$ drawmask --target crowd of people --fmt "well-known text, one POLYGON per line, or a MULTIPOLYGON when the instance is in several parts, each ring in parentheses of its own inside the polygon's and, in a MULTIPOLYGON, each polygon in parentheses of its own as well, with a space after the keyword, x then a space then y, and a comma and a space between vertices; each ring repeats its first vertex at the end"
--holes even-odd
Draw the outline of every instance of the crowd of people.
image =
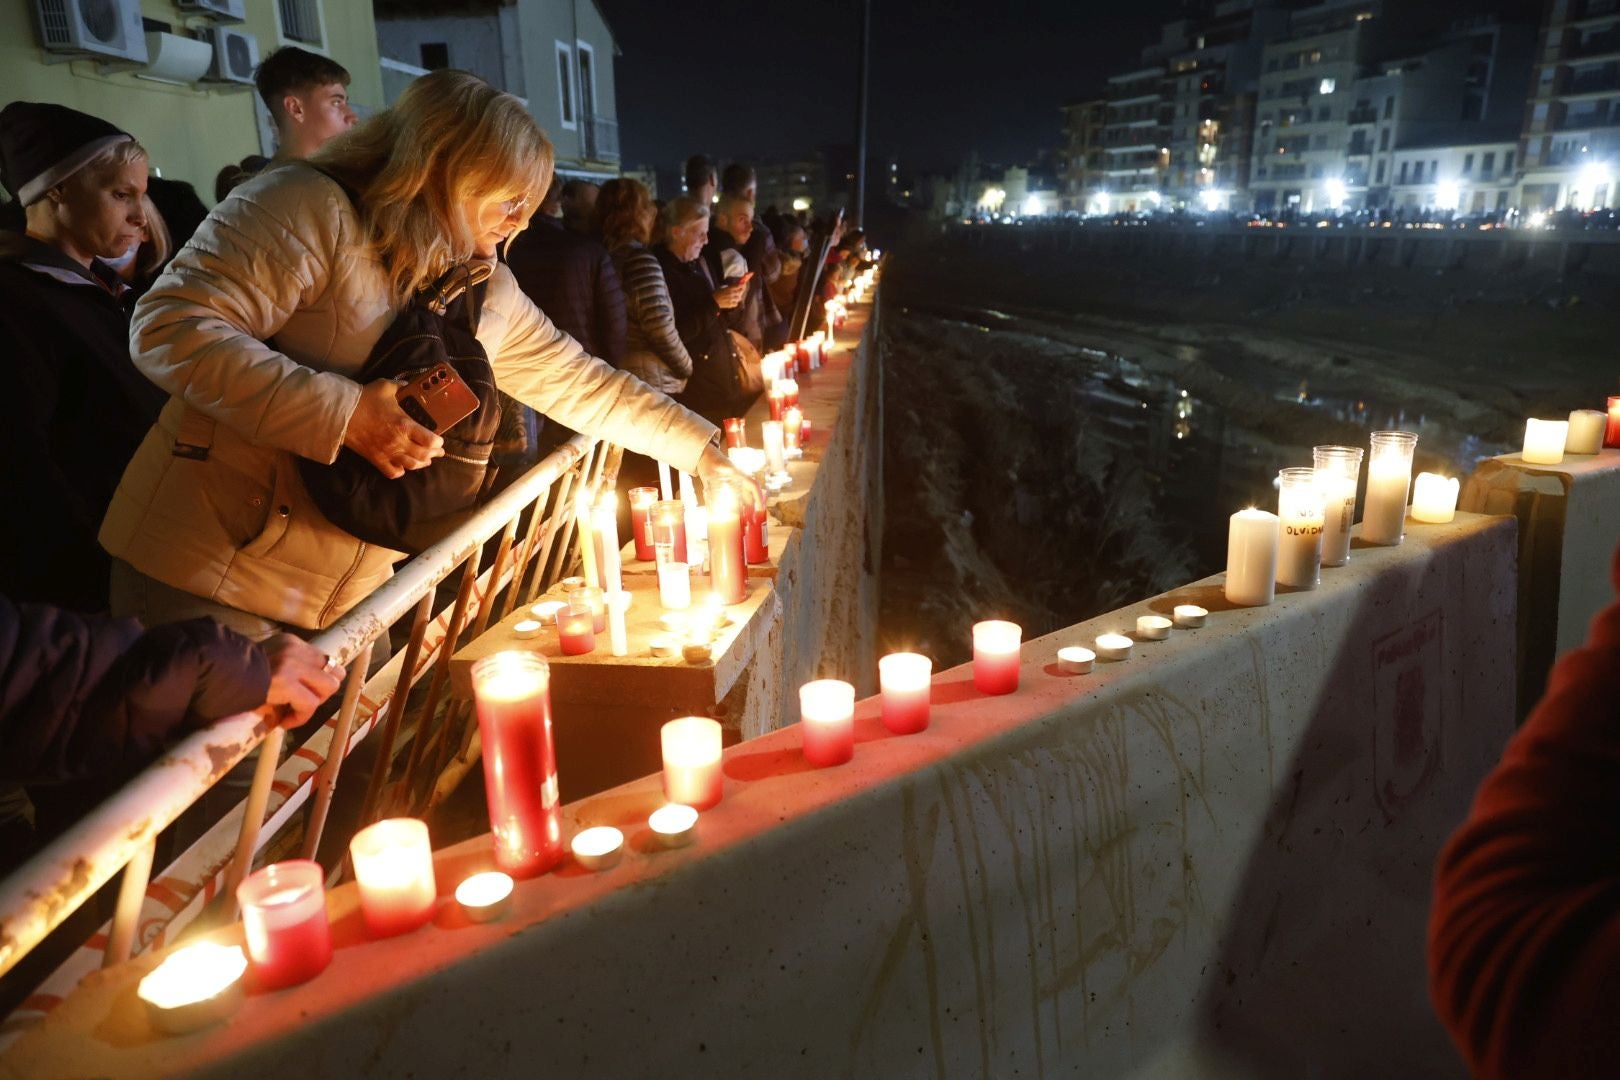
MULTIPOLYGON (((1 838, 49 834, 69 822, 40 819, 42 785, 89 778, 103 791, 187 729, 260 704, 277 708, 286 724, 304 723, 339 685, 344 670, 305 642, 382 584, 404 553, 357 538, 324 516, 301 481, 309 465, 353 455, 390 479, 432 467, 444 452, 444 438, 400 406, 398 381, 368 376, 389 327, 408 310, 467 311, 500 393, 501 419, 490 468, 508 481, 577 430, 626 447, 627 477, 658 459, 756 500, 760 493, 720 449, 719 420, 748 409, 747 365, 785 340, 807 251, 807 221, 755 210, 754 170, 695 157, 687 165, 687 193, 661 204, 633 178, 597 184, 555 174, 551 144, 520 101, 463 72, 438 71, 416 81, 393 106, 359 124, 347 98, 348 72, 329 58, 285 47, 260 64, 255 83, 277 129, 278 153, 225 164, 216 178, 211 214, 187 184, 158 181, 139 139, 106 120, 54 103, 14 101, 0 112, 0 326, 8 333, 13 390, 0 538, 0 831, 1 838)), ((837 236, 822 277, 827 297, 859 255, 859 235, 837 236)))

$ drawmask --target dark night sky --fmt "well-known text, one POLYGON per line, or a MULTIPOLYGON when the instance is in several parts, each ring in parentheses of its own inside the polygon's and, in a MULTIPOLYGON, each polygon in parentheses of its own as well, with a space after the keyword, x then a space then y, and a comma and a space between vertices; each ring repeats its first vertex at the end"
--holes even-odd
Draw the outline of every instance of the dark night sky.
MULTIPOLYGON (((1177 0, 1026 0, 997 4, 952 0, 874 0, 869 148, 874 155, 896 155, 904 168, 950 170, 972 149, 984 160, 1018 162, 1059 143, 1059 104, 1101 88, 1103 77, 1133 63, 1141 47, 1158 36, 1158 23, 1178 10, 1177 0)), ((700 5, 657 0, 599 0, 623 51, 615 66, 624 163, 670 168, 695 151, 719 157, 787 157, 831 143, 853 144, 859 5, 853 0, 712 0, 700 5)))

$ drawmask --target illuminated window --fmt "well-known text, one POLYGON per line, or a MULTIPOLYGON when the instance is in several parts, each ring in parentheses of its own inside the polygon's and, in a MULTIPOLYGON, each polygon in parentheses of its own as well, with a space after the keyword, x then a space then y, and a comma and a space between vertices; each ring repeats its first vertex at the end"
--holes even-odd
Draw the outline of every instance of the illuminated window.
POLYGON ((1336 79, 1332 78, 1323 78, 1320 82, 1318 88, 1318 93, 1322 95, 1329 95, 1335 92, 1336 88, 1336 79))

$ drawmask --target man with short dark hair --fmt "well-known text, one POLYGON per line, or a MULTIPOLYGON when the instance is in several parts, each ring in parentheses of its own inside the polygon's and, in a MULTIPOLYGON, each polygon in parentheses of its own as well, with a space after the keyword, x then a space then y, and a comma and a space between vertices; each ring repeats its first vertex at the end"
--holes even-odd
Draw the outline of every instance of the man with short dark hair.
POLYGON ((577 233, 588 235, 593 234, 593 221, 596 201, 600 190, 598 185, 586 180, 570 179, 563 184, 559 202, 562 221, 565 227, 577 233))
POLYGON ((706 207, 712 203, 716 192, 716 172, 714 164, 705 155, 694 155, 686 160, 684 171, 685 190, 706 207))
POLYGON ((255 85, 277 129, 278 147, 275 157, 277 161, 308 157, 327 141, 355 124, 356 116, 348 101, 349 71, 331 59, 293 46, 287 46, 277 50, 260 63, 255 72, 255 85))
POLYGON ((734 162, 726 167, 721 178, 720 190, 724 193, 739 196, 751 202, 757 202, 757 187, 756 173, 752 166, 741 162, 734 162))
MULTIPOLYGON (((751 287, 752 296, 745 306, 752 305, 760 339, 756 344, 766 349, 778 347, 785 342, 788 328, 786 317, 777 306, 770 289, 782 274, 783 262, 775 244, 773 233, 758 217, 753 217, 748 235, 734 232, 736 247, 755 276, 757 291, 751 287)), ((746 202, 752 214, 756 199, 757 182, 755 169, 745 162, 732 162, 721 174, 721 202, 728 199, 746 202)))

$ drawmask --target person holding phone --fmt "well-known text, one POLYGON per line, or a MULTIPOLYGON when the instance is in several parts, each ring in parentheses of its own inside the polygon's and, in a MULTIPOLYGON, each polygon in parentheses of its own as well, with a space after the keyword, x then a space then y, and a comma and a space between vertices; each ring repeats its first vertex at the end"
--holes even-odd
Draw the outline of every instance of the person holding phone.
POLYGON ((743 335, 756 350, 763 352, 765 343, 765 299, 764 284, 748 266, 743 248, 751 238, 754 226, 754 203, 739 195, 722 192, 716 201, 707 241, 701 256, 711 275, 717 280, 743 287, 742 300, 730 310, 729 326, 743 335))
POLYGON ((215 210, 135 309, 131 341, 136 366, 172 396, 124 474, 101 529, 100 540, 113 557, 112 603, 115 613, 141 615, 148 624, 208 614, 256 640, 289 626, 307 630, 329 626, 390 576, 401 553, 365 543, 326 520, 301 485, 295 455, 329 463, 346 446, 391 478, 427 466, 442 453, 442 439, 404 412, 394 381, 355 382, 373 346, 410 299, 454 265, 472 262, 489 275, 477 330, 502 391, 572 427, 696 473, 705 484, 740 477, 720 448, 714 425, 633 377, 588 354, 533 305, 494 255, 526 223, 552 175, 553 148, 521 101, 464 72, 442 69, 415 80, 395 105, 326 143, 308 161, 284 164, 241 185, 215 210))
POLYGON ((728 284, 713 273, 701 255, 709 233, 709 209, 692 196, 680 196, 667 203, 660 218, 660 237, 653 250, 664 273, 678 334, 692 360, 692 372, 678 400, 715 424, 725 417, 740 415, 750 404, 738 378, 737 366, 739 361, 731 336, 730 317, 744 299, 749 282, 739 279, 728 284))

